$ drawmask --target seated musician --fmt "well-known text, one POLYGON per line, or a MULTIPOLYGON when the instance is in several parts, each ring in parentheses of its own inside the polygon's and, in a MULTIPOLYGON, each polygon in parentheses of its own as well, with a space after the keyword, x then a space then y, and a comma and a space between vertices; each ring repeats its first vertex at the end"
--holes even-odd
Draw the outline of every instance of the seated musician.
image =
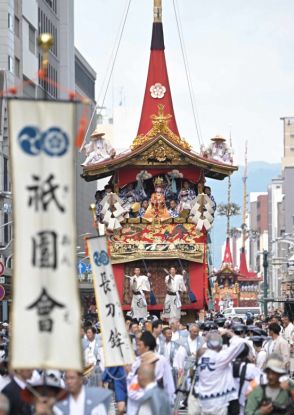
POLYGON ((179 201, 181 201, 182 197, 182 193, 188 194, 187 195, 187 199, 188 201, 192 201, 196 196, 195 190, 191 187, 189 181, 185 180, 184 181, 182 185, 182 188, 179 193, 178 198, 179 201))
POLYGON ((148 207, 149 203, 148 199, 144 199, 141 204, 141 206, 138 213, 138 215, 141 219, 143 217, 148 207))
POLYGON ((182 190, 181 193, 181 197, 178 208, 180 216, 188 217, 191 209, 191 200, 189 200, 189 194, 187 190, 182 190))
POLYGON ((175 200, 173 198, 171 201, 170 199, 169 208, 169 213, 172 218, 175 218, 179 216, 179 212, 177 204, 175 200))
POLYGON ((133 217, 132 214, 132 207, 136 202, 136 201, 133 195, 129 194, 126 198, 126 199, 122 205, 122 206, 126 213, 125 216, 126 218, 133 217))
POLYGON ((217 206, 214 198, 211 192, 211 188, 208 186, 204 186, 204 193, 210 198, 214 205, 213 208, 215 212, 217 206))
POLYGON ((132 183, 130 183, 128 184, 120 190, 120 196, 125 203, 132 198, 133 201, 135 202, 140 200, 140 197, 138 191, 134 188, 134 184, 132 183))
POLYGON ((145 219, 150 222, 153 222, 153 220, 164 222, 172 217, 167 209, 165 202, 164 189, 164 181, 162 177, 157 177, 154 181, 155 191, 156 192, 152 193, 149 205, 143 217, 145 219))

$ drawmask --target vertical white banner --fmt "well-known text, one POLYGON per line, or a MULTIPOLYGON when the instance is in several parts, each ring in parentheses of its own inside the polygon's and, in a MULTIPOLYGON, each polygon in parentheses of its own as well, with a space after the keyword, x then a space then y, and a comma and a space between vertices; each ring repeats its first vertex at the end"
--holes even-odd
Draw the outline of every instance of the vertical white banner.
POLYGON ((101 330, 105 363, 105 367, 120 366, 133 363, 135 357, 128 334, 126 329, 125 322, 121 306, 109 256, 107 252, 107 244, 106 237, 95 237, 87 240, 94 281, 94 286, 99 319, 101 326, 101 330))
POLYGON ((75 193, 74 142, 75 103, 64 102, 23 100, 10 100, 8 104, 10 146, 11 150, 14 229, 14 250, 12 328, 11 362, 12 368, 53 368, 82 370, 82 361, 80 334, 80 304, 76 274, 75 193))

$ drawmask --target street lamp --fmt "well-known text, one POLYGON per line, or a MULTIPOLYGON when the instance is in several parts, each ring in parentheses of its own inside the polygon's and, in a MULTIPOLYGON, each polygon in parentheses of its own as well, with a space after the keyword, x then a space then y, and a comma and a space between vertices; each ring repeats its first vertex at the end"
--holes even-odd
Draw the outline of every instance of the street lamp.
POLYGON ((264 276, 263 297, 264 295, 263 301, 264 299, 264 314, 265 318, 267 317, 268 313, 267 304, 268 300, 267 296, 268 294, 268 252, 267 250, 263 250, 263 260, 264 276))

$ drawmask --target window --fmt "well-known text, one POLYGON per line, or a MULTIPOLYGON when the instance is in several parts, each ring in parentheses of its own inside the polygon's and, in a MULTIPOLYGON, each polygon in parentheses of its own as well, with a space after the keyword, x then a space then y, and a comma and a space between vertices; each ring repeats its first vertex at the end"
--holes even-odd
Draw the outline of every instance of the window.
POLYGON ((29 24, 29 50, 33 53, 35 54, 36 50, 36 31, 34 27, 29 24))
POLYGON ((57 1, 55 0, 45 0, 49 7, 56 13, 57 11, 57 1))
POLYGON ((36 47, 36 43, 35 30, 33 26, 29 25, 29 50, 33 53, 35 53, 36 47))
POLYGON ((20 26, 20 22, 17 16, 15 16, 14 21, 14 33, 18 38, 19 36, 20 26))
POLYGON ((9 191, 8 178, 8 160, 5 156, 3 159, 3 190, 5 191, 9 191))
POLYGON ((13 61, 12 57, 8 55, 8 70, 11 72, 13 72, 13 61))
MULTIPOLYGON (((10 241, 9 228, 11 226, 8 225, 4 226, 4 240, 5 246, 7 243, 8 245, 9 239, 10 241)), ((8 213, 4 213, 4 224, 7 224, 9 221, 9 217, 8 213)))
POLYGON ((17 77, 20 77, 20 60, 16 57, 15 56, 14 67, 14 72, 17 77))
POLYGON ((8 14, 8 28, 12 30, 13 28, 12 16, 9 12, 8 14))

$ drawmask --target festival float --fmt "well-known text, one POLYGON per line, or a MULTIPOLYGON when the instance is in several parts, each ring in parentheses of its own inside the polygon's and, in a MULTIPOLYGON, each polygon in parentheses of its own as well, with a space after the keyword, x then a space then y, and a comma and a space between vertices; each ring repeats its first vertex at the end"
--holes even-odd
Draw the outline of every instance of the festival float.
POLYGON ((165 282, 166 270, 175 265, 180 273, 185 270, 188 289, 182 300, 182 314, 186 314, 187 320, 192 312, 208 307, 208 233, 213 225, 215 209, 215 204, 210 187, 206 186, 206 178, 221 180, 231 175, 238 168, 233 165, 231 151, 224 138, 218 136, 213 138, 210 145, 198 154, 185 139, 180 136, 174 112, 165 57, 161 0, 154 0, 154 16, 149 67, 146 86, 138 132, 130 147, 127 151, 117 154, 101 133, 94 131, 91 138, 91 142, 86 149, 86 160, 83 166, 82 178, 88 182, 111 176, 110 180, 104 191, 96 193, 97 219, 97 227, 103 224, 106 230, 113 270, 124 311, 129 310, 131 301, 130 282, 126 275, 132 275, 135 267, 140 267, 145 276, 150 273, 152 294, 148 309, 153 313, 162 311, 166 291, 165 282))
MULTIPOLYGON (((259 306, 258 293, 259 295, 259 285, 262 280, 257 273, 248 270, 246 255, 246 241, 249 236, 249 231, 246 223, 247 219, 247 172, 248 168, 247 163, 247 145, 246 143, 245 156, 245 163, 243 181, 243 206, 241 231, 242 235, 242 245, 240 255, 239 268, 234 262, 231 250, 230 237, 231 233, 230 222, 230 217, 239 214, 239 207, 235 204, 231 202, 231 181, 229 176, 228 183, 228 203, 224 206, 225 214, 227 217, 227 236, 223 259, 220 269, 214 272, 214 282, 213 293, 215 308, 220 311, 230 307, 255 307, 259 306)), ((235 245, 232 249, 236 250, 235 245)))

